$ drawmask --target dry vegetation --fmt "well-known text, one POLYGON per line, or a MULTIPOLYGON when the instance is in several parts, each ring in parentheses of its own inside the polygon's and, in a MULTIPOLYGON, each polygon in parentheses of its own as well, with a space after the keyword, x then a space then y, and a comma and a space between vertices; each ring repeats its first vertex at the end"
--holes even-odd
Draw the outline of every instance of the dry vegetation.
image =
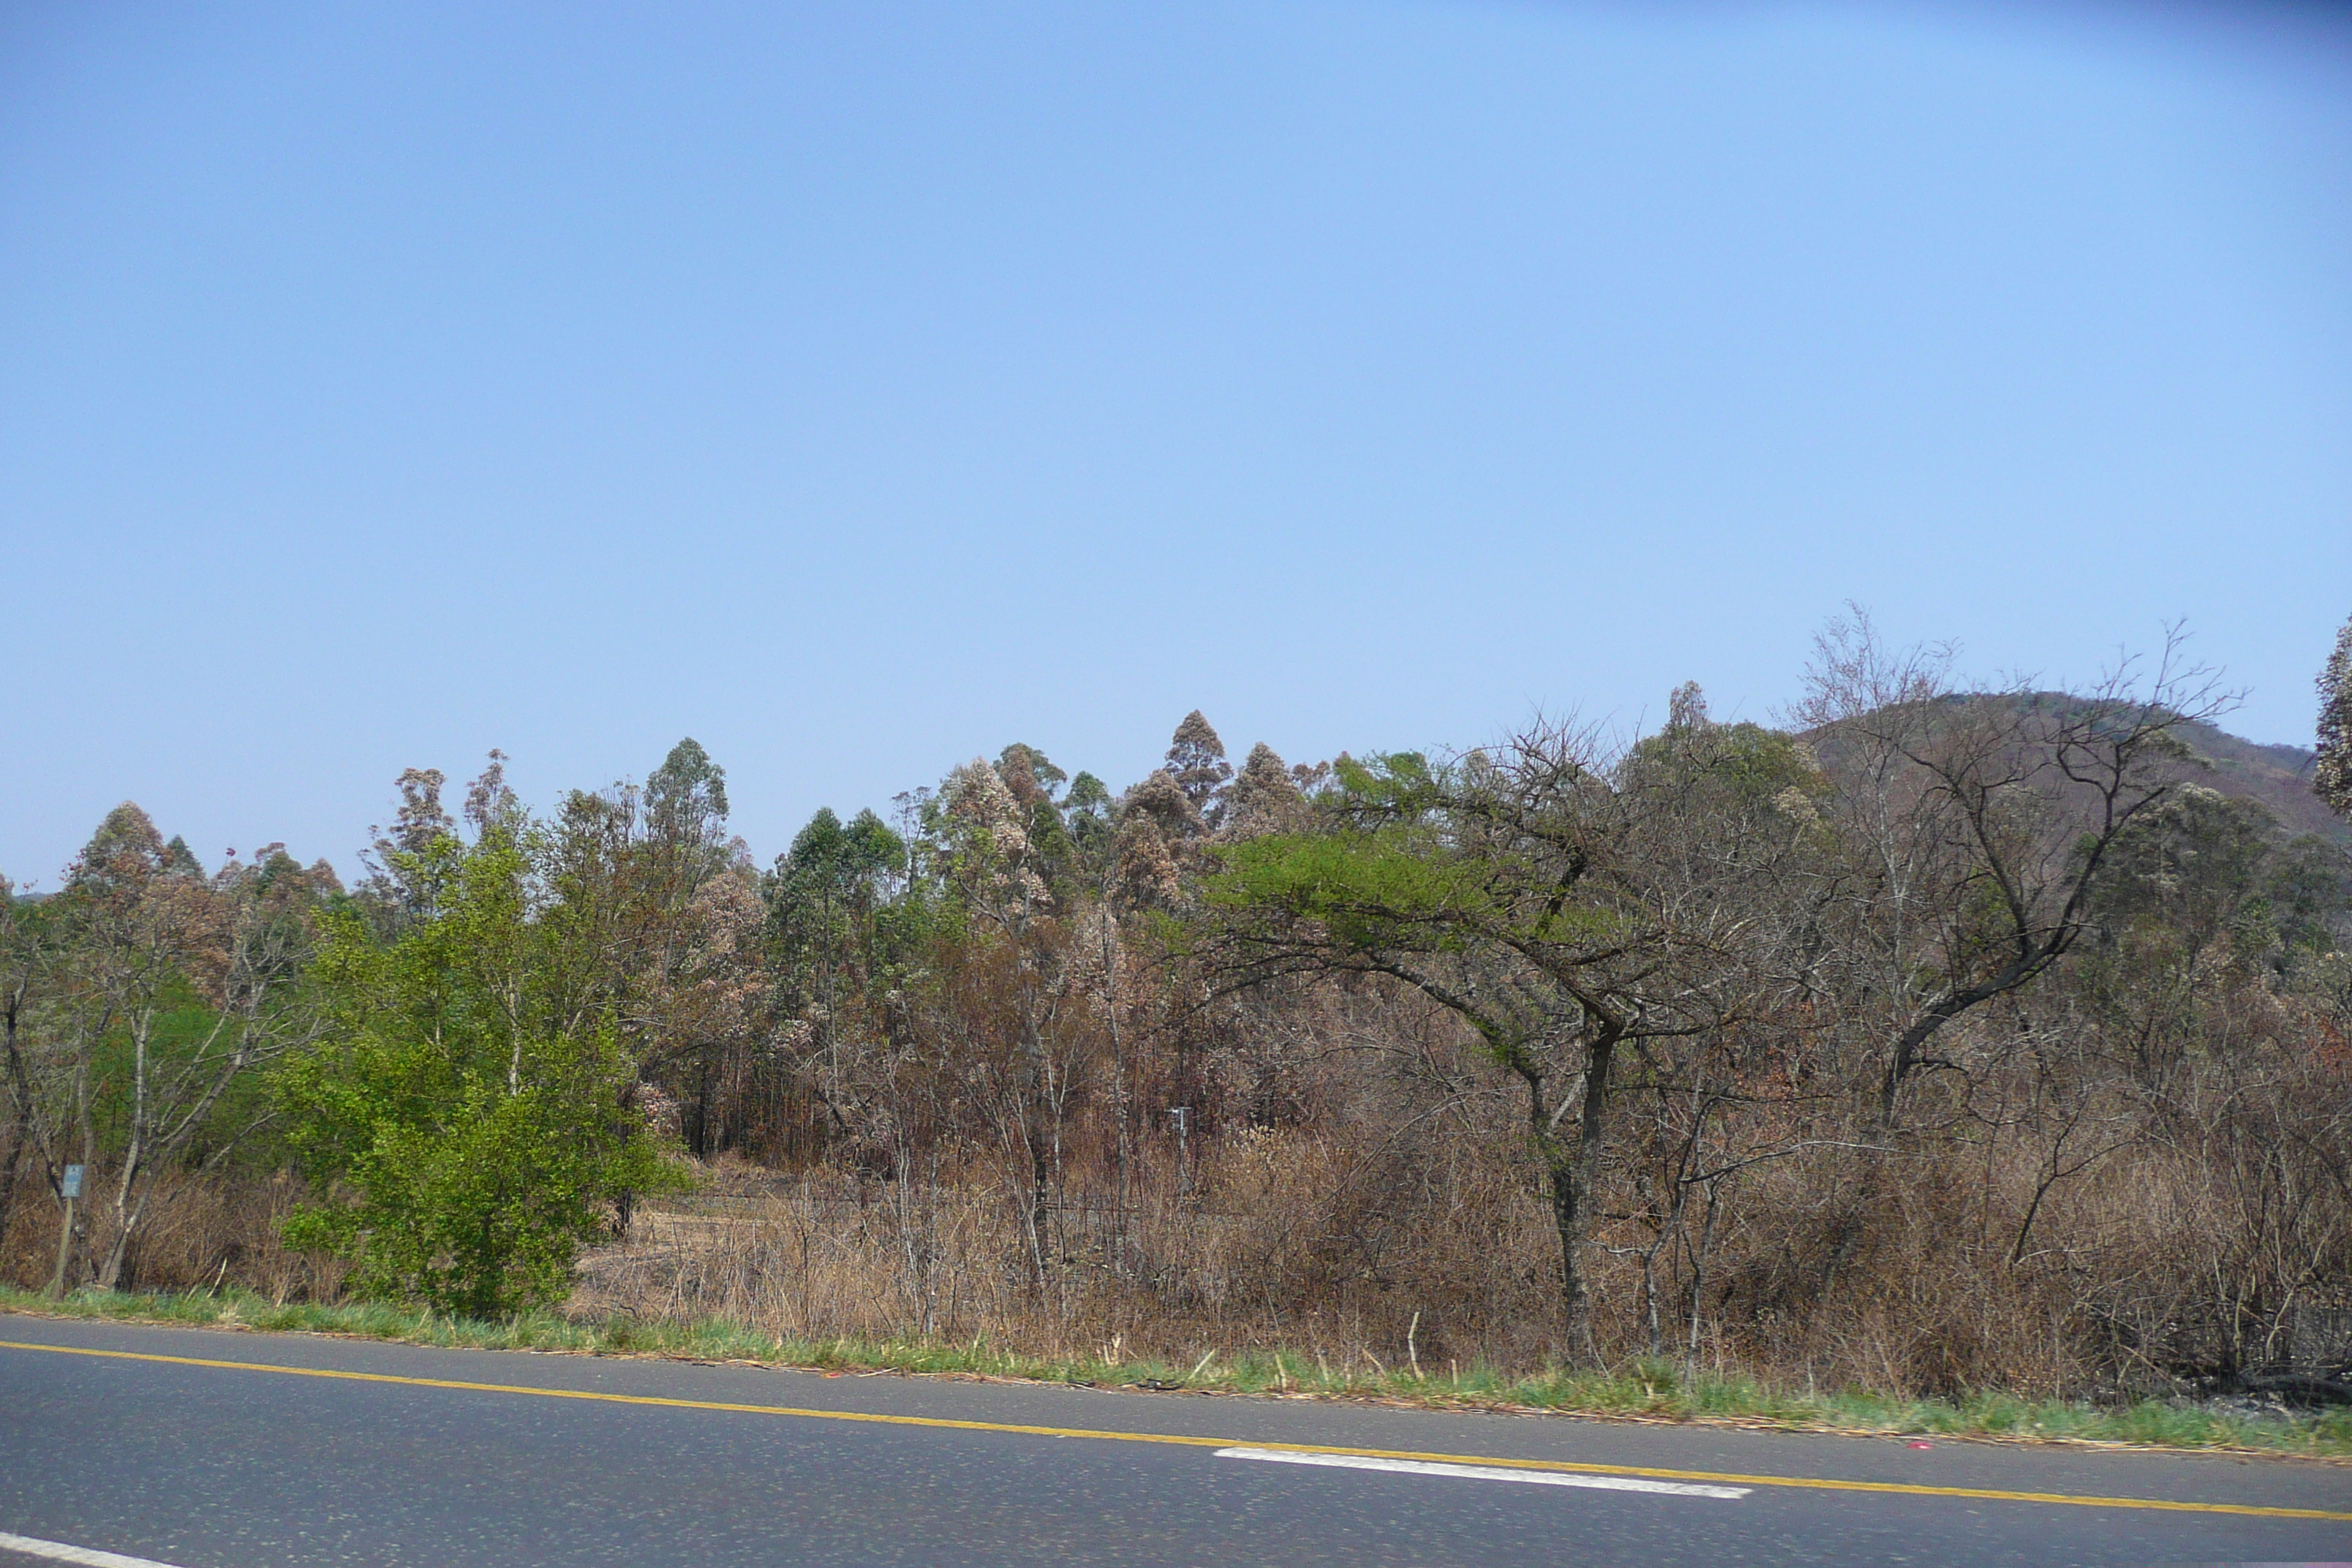
MULTIPOLYGON (((776 1342, 972 1345, 1037 1358, 1186 1365, 1280 1352, 1328 1378, 1641 1363, 1795 1388, 2111 1401, 2227 1393, 2318 1402, 2342 1397, 2352 1349, 2352 891, 2343 850, 2207 787, 2168 731, 2210 707, 2179 674, 2069 698, 1944 689, 1931 661, 1890 659, 1853 633, 1825 645, 1813 709, 1788 731, 1712 724, 1687 691, 1666 731, 1617 754, 1556 730, 1456 762, 1290 770, 1261 746, 1236 777, 1196 714, 1160 772, 1118 800, 1020 746, 908 803, 898 830, 823 817, 764 874, 723 837, 724 793, 685 814, 618 790, 567 803, 548 878, 581 929, 605 932, 595 970, 642 1065, 631 1112, 687 1151, 699 1184, 688 1198, 624 1205, 563 1310, 579 1321, 731 1322, 776 1342)), ((278 1303, 336 1299, 341 1266, 284 1252, 273 1227, 306 1191, 263 1130, 239 1160, 161 1171, 122 1282, 153 1289, 237 1284, 278 1303)), ((54 1261, 55 1209, 19 1202, 0 1255, 0 1276, 37 1286, 54 1261)), ((19 1124, 11 1165, 57 1160, 71 1117, 19 1124)), ((109 1256, 114 1217, 99 1206, 84 1256, 109 1256)))

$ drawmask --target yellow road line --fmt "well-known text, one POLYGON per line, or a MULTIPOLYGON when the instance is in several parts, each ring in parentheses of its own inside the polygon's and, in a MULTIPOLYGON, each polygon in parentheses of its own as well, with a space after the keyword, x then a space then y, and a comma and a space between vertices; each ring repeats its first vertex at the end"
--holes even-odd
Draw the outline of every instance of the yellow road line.
POLYGON ((2352 1521, 2352 1511, 1794 1477, 1709 1472, 1671 1468, 1267 1442, 1252 1439, 1129 1432, 686 1399, 560 1388, 539 1387, 2 1341, 0 1349, 448 1390, 798 1418, 1076 1439, 1216 1448, 1241 1446, 1268 1450, 1793 1489, 2323 1521, 2352 1521))

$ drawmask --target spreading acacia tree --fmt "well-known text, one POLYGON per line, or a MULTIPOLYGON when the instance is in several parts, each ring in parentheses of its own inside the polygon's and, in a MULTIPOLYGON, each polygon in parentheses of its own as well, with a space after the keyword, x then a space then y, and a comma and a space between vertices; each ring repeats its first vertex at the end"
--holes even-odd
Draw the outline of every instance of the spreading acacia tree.
POLYGON ((1793 900, 1766 893, 1801 851, 1808 817, 1783 801, 1811 780, 1805 760, 1786 740, 1751 726, 1713 727, 1695 710, 1664 735, 1622 757, 1608 757, 1586 732, 1538 728, 1496 750, 1441 763, 1410 752, 1343 762, 1303 828, 1268 833, 1223 846, 1204 898, 1221 918, 1209 941, 1210 963, 1228 986, 1259 986, 1285 976, 1366 976, 1411 988, 1464 1021, 1523 1097, 1522 1132, 1558 1231, 1562 1326, 1574 1354, 1597 1356, 1585 1252, 1595 1224, 1596 1188, 1612 1144, 1612 1103, 1630 1058, 1648 1074, 1675 1070, 1665 1058, 1770 1009, 1780 984, 1761 933, 1793 900))

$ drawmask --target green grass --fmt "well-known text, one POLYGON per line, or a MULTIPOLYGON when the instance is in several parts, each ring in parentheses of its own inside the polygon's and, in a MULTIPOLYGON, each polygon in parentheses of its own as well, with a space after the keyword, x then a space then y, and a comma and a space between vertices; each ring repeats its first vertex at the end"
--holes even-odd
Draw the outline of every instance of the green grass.
POLYGON ((129 1294, 80 1291, 59 1301, 0 1285, 0 1311, 129 1321, 335 1334, 433 1346, 631 1354, 828 1370, 961 1374, 1122 1387, 1155 1381, 1217 1393, 1385 1399, 1439 1408, 1508 1408, 1621 1418, 1731 1422, 1795 1430, 2037 1441, 2081 1441, 2352 1459, 2352 1409, 2336 1408, 2284 1421, 2250 1420, 2153 1401, 2119 1408, 1987 1393, 1958 1401, 1914 1399, 1858 1390, 1797 1392, 1732 1375, 1689 1377, 1675 1363, 1638 1362, 1609 1371, 1511 1373, 1478 1365, 1421 1377, 1398 1368, 1370 1374, 1327 1368, 1299 1352, 1211 1352, 1198 1363, 1028 1355, 982 1342, 779 1338, 734 1321, 648 1322, 625 1318, 585 1322, 541 1312, 488 1323, 383 1304, 278 1304, 245 1291, 129 1294))

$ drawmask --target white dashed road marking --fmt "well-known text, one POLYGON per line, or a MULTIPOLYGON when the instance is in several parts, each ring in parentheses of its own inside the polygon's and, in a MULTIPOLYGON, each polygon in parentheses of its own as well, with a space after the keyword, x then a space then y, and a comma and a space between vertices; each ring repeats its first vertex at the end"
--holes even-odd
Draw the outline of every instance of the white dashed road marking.
POLYGON ((173 1566, 152 1560, 4 1532, 0 1532, 0 1551, 23 1554, 93 1568, 170 1568, 173 1566))
POLYGON ((1463 1465, 1340 1454, 1236 1447, 1216 1449, 1216 1458, 1403 1473, 1457 1479, 1524 1483, 1735 1500, 1747 1496, 1751 1489, 1664 1481, 1639 1478, 1463 1465))

